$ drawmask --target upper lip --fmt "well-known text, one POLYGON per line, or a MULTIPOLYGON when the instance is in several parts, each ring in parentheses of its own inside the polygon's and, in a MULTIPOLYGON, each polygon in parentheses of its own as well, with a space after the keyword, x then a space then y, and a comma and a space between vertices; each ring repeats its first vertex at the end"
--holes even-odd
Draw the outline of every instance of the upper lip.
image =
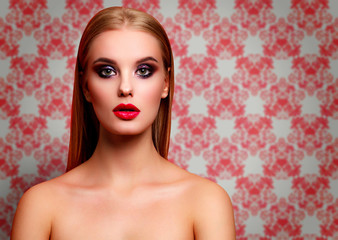
POLYGON ((133 111, 140 112, 140 111, 137 107, 132 104, 128 103, 130 104, 124 104, 122 103, 120 104, 113 109, 113 111, 133 111))

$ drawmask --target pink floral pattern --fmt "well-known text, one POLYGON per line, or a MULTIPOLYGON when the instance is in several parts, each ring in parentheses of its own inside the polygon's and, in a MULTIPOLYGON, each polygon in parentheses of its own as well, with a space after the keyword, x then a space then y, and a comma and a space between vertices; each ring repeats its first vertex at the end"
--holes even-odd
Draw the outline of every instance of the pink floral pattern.
POLYGON ((49 142, 51 136, 45 131, 47 127, 47 123, 46 119, 41 117, 35 116, 31 114, 24 114, 24 115, 11 118, 10 125, 11 132, 6 136, 6 140, 10 143, 15 145, 17 149, 23 150, 26 155, 30 156, 33 150, 37 149, 44 143, 49 142))
POLYGON ((251 35, 256 35, 258 31, 265 28, 269 24, 273 23, 276 18, 272 11, 272 0, 263 0, 265 1, 257 0, 235 0, 235 8, 236 12, 231 16, 234 23, 239 24, 245 29, 247 29, 251 35))
POLYGON ((300 55, 300 46, 301 48, 300 42, 304 37, 303 32, 299 30, 295 30, 293 26, 287 23, 284 18, 280 18, 276 24, 270 26, 269 30, 264 30, 259 34, 260 38, 264 41, 263 49, 264 55, 274 57, 277 59, 286 59, 290 57, 294 57, 300 55))
MULTIPOLYGON (((172 112, 171 139, 168 160, 181 167, 219 184, 227 191, 232 201, 236 222, 236 239, 241 240, 267 240, 271 239, 316 240, 338 239, 336 182, 338 178, 338 73, 337 69, 338 51, 338 17, 335 0, 171 0, 121 0, 121 6, 136 8, 151 14, 162 23, 170 39, 175 63, 175 82, 172 112)), ((82 32, 90 18, 104 7, 112 6, 108 0, 11 0, 0 2, 0 221, 0 239, 8 239, 17 203, 22 195, 29 187, 64 173, 66 164, 70 124, 70 112, 77 49, 82 32)))
POLYGON ((179 24, 184 24, 186 28, 191 30, 196 35, 200 35, 202 29, 208 29, 210 25, 218 21, 220 16, 215 12, 216 8, 216 0, 179 0, 179 5, 178 7, 180 11, 176 16, 175 19, 179 24))
POLYGON ((338 59, 338 19, 337 17, 333 23, 327 26, 325 30, 321 30, 316 33, 316 37, 320 42, 319 49, 320 47, 320 54, 327 57, 331 57, 334 59, 338 59))
POLYGON ((299 116, 301 114, 301 110, 302 106, 301 102, 306 96, 304 92, 296 89, 295 85, 288 84, 285 78, 281 78, 277 84, 271 85, 270 89, 264 90, 261 92, 260 97, 265 101, 264 108, 264 112, 267 116, 274 117, 278 119, 287 119, 291 117, 299 116))
POLYGON ((322 117, 317 116, 313 114, 306 114, 305 116, 292 118, 292 124, 291 128, 293 131, 288 136, 288 141, 297 145, 299 149, 303 149, 307 155, 313 155, 314 151, 319 149, 325 144, 330 143, 332 139, 332 135, 328 131, 329 128, 327 119, 322 117))
POLYGON ((9 7, 11 11, 7 14, 6 19, 10 24, 15 24, 17 28, 23 31, 26 35, 30 36, 34 30, 39 29, 41 25, 50 21, 50 15, 46 12, 47 8, 47 0, 12 0, 9 7))
POLYGON ((245 112, 245 101, 248 99, 249 95, 247 91, 240 90, 240 88, 236 85, 231 83, 229 79, 225 78, 222 83, 218 84, 211 90, 205 92, 204 97, 209 103, 208 106, 208 113, 210 116, 219 117, 222 119, 232 119, 236 117, 243 116, 245 112))
POLYGON ((18 41, 22 38, 22 34, 21 32, 17 30, 13 30, 12 26, 8 24, 7 25, 1 17, 0 19, 0 59, 4 59, 7 57, 12 57, 18 54, 18 50, 19 46, 18 41))
POLYGON ((307 91, 307 92, 311 97, 318 90, 322 88, 326 84, 330 84, 333 80, 333 76, 328 69, 330 69, 329 60, 326 58, 318 56, 314 54, 306 54, 305 56, 294 58, 292 68, 295 70, 289 75, 289 79, 291 83, 298 84, 299 87, 307 91))
POLYGON ((66 4, 65 8, 67 11, 64 15, 63 13, 62 20, 66 23, 70 23, 74 29, 80 30, 82 32, 87 24, 88 20, 92 16, 97 12, 103 8, 103 0, 66 0, 66 4))
POLYGON ((293 192, 289 196, 289 201, 298 205, 299 208, 305 210, 310 216, 314 215, 316 211, 323 208, 324 205, 332 202, 333 198, 332 194, 329 191, 329 182, 327 178, 321 177, 314 174, 307 174, 302 177, 298 177, 294 178, 292 186, 293 192))
POLYGON ((294 149, 293 145, 288 144, 284 138, 280 138, 276 144, 272 144, 267 150, 263 150, 259 155, 263 162, 263 167, 264 175, 274 177, 277 179, 287 179, 290 177, 294 177, 299 175, 301 166, 300 163, 304 158, 304 154, 302 151, 294 149))
POLYGON ((35 91, 41 87, 43 83, 47 83, 51 81, 51 75, 47 72, 48 67, 48 63, 46 58, 37 56, 33 54, 25 54, 25 55, 18 57, 13 58, 11 62, 11 67, 12 71, 7 77, 8 82, 15 84, 18 88, 24 90, 28 96, 32 95, 34 91, 35 91))
POLYGON ((62 143, 59 138, 55 138, 50 144, 46 145, 45 145, 43 149, 36 152, 34 154, 35 159, 39 162, 37 166, 39 175, 49 177, 51 176, 55 177, 57 176, 59 172, 64 172, 66 168, 66 164, 65 166, 66 161, 65 157, 67 156, 68 152, 68 144, 62 141, 62 143), (53 157, 50 159, 51 155, 53 157))
POLYGON ((327 117, 331 117, 334 119, 338 119, 338 77, 333 85, 328 85, 326 89, 322 90, 317 93, 317 97, 321 102, 322 103, 320 106, 322 115, 327 117))
POLYGON ((185 147, 190 150, 196 155, 200 155, 202 151, 206 149, 213 143, 217 142, 219 138, 218 134, 215 131, 216 126, 213 118, 203 116, 203 115, 194 114, 187 117, 182 117, 179 122, 179 126, 180 132, 175 136, 175 140, 179 143, 184 144, 185 147))
POLYGON ((50 117, 53 119, 63 119, 68 116, 68 115, 71 110, 71 105, 72 93, 71 89, 67 84, 63 84, 59 78, 56 78, 52 84, 46 86, 44 90, 37 91, 35 95, 36 99, 40 101, 39 108, 39 115, 46 117, 50 117))
POLYGON ((317 216, 321 223, 320 227, 322 236, 328 237, 332 237, 332 239, 337 239, 338 235, 338 223, 337 225, 338 219, 338 199, 336 199, 335 202, 327 206, 325 210, 322 210, 318 212, 317 216))
POLYGON ((13 86, 10 85, 5 82, 3 78, 0 78, 0 119, 5 119, 9 117, 18 115, 20 111, 20 106, 19 101, 23 99, 24 95, 21 91, 16 91, 13 86))
POLYGON ((190 57, 185 57, 181 59, 181 63, 180 67, 181 73, 177 75, 177 82, 180 83, 185 84, 187 88, 192 89, 196 95, 200 95, 206 89, 210 87, 212 83, 216 83, 220 81, 220 75, 216 71, 217 66, 215 58, 206 56, 201 54, 197 54, 190 57))
POLYGON ((236 25, 231 23, 227 18, 224 18, 221 23, 214 26, 212 30, 209 30, 204 33, 203 36, 208 42, 207 46, 207 53, 212 56, 218 57, 221 59, 229 59, 243 55, 244 51, 244 40, 246 40, 248 36, 247 32, 239 29, 236 25))
POLYGON ((292 4, 291 6, 292 12, 288 15, 288 19, 292 24, 296 24, 299 28, 304 30, 308 35, 312 35, 315 31, 319 29, 325 24, 329 23, 332 19, 332 15, 328 12, 329 6, 329 1, 327 0, 315 1, 317 0, 292 0, 292 4))
POLYGON ((248 158, 248 154, 244 151, 239 149, 236 145, 230 143, 228 139, 225 138, 218 144, 213 147, 213 149, 206 151, 203 156, 208 161, 207 166, 207 171, 208 175, 222 179, 229 179, 235 177, 242 176, 244 173, 244 161, 248 158))
POLYGON ((42 56, 49 57, 52 59, 61 59, 64 57, 69 57, 74 55, 76 47, 75 42, 78 38, 78 34, 75 30, 70 30, 68 26, 64 24, 56 17, 50 24, 45 26, 43 30, 40 30, 35 33, 34 36, 37 40, 39 42, 37 46, 38 48, 38 53, 42 56))
POLYGON ((301 222, 305 217, 304 211, 299 210, 293 205, 289 204, 285 198, 281 198, 277 203, 272 205, 269 210, 264 210, 261 214, 262 219, 265 221, 264 230, 265 235, 270 237, 274 237, 277 239, 290 239, 293 237, 297 237, 301 234, 301 230, 302 226, 301 222))
POLYGON ((273 192, 273 182, 270 178, 261 176, 257 174, 251 174, 245 177, 239 177, 236 182, 236 187, 237 191, 233 196, 233 201, 241 203, 242 208, 246 209, 254 216, 258 215, 260 211, 264 210, 269 204, 274 203, 277 199, 276 195, 273 192))
POLYGON ((21 160, 23 155, 21 151, 16 150, 10 145, 6 144, 3 139, 0 138, 0 179, 5 179, 6 177, 15 176, 18 174, 19 165, 19 161, 21 160))
POLYGON ((236 67, 237 71, 233 76, 233 81, 236 83, 241 84, 244 88, 249 90, 253 96, 258 94, 261 90, 265 89, 268 85, 273 83, 277 81, 277 75, 272 71, 273 67, 273 61, 271 58, 263 56, 256 54, 251 54, 245 57, 241 57, 237 59, 236 67))
POLYGON ((260 150, 265 148, 267 144, 274 142, 276 138, 272 131, 272 122, 270 118, 265 117, 257 115, 258 114, 252 115, 250 114, 246 117, 240 117, 236 119, 235 126, 236 132, 232 136, 232 141, 235 143, 240 144, 242 148, 248 150, 251 155, 256 155, 260 150))
POLYGON ((319 169, 320 167, 320 173, 322 176, 331 177, 336 180, 338 179, 338 138, 336 138, 334 142, 331 144, 326 146, 324 150, 321 150, 316 153, 316 157, 320 162, 319 169))

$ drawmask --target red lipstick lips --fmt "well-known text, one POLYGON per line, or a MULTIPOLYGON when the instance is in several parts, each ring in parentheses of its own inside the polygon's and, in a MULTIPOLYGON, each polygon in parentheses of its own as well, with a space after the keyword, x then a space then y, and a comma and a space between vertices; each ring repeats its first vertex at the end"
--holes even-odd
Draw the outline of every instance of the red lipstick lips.
POLYGON ((132 104, 124 104, 122 103, 113 109, 114 114, 119 118, 125 120, 131 120, 137 117, 137 116, 140 112, 140 111, 137 107, 132 104))

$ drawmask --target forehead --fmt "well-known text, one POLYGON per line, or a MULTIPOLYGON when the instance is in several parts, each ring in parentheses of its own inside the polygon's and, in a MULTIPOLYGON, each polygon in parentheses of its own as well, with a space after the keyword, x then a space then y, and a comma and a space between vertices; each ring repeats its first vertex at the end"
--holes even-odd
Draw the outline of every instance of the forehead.
POLYGON ((153 36, 149 33, 141 31, 128 29, 121 29, 117 30, 112 30, 106 31, 98 35, 93 41, 90 48, 88 53, 88 57, 89 61, 94 60, 97 58, 102 57, 112 58, 115 60, 125 60, 138 59, 150 56, 155 57, 158 61, 162 60, 161 56, 162 56, 160 45, 158 40, 153 36))

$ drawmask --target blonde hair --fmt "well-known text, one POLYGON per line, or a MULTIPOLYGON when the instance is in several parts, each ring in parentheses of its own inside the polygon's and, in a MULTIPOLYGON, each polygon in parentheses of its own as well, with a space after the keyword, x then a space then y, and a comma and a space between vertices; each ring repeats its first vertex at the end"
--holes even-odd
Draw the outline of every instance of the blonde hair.
POLYGON ((87 65, 88 52, 94 39, 101 33, 107 31, 120 29, 125 27, 146 32, 155 37, 159 42, 161 47, 164 69, 169 69, 168 73, 169 85, 169 93, 167 97, 161 100, 159 110, 156 118, 152 126, 152 137, 153 143, 157 151, 162 157, 167 158, 170 138, 171 120, 171 109, 173 97, 174 85, 174 70, 173 55, 168 37, 162 25, 152 16, 144 12, 133 9, 118 7, 110 7, 100 11, 90 20, 83 33, 78 50, 75 72, 71 117, 70 138, 67 168, 66 171, 70 170, 84 162, 91 157, 96 147, 99 135, 99 122, 91 104, 86 101, 82 89, 84 72, 86 71, 87 65))

